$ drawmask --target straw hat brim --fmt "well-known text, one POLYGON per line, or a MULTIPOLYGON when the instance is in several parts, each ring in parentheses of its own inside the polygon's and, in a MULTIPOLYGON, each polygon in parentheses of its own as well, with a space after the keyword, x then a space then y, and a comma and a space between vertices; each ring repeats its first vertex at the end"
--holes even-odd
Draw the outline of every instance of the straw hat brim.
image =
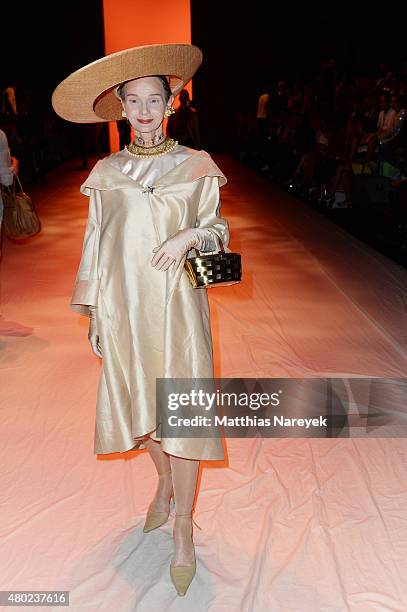
POLYGON ((77 123, 91 123, 118 120, 122 118, 122 105, 116 93, 117 86, 126 81, 145 76, 158 75, 166 75, 169 80, 170 88, 173 94, 177 95, 190 80, 202 62, 203 56, 201 51, 198 47, 188 44, 156 44, 135 47, 111 54, 95 61, 75 71, 60 83, 55 89, 52 95, 52 105, 56 113, 66 120, 77 123))

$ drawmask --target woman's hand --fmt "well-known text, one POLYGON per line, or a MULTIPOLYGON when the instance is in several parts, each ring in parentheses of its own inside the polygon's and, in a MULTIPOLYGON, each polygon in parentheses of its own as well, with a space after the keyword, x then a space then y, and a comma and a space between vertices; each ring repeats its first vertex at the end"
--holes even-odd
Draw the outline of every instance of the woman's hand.
POLYGON ((96 356, 102 357, 99 336, 97 327, 96 314, 96 307, 92 306, 89 306, 90 317, 88 337, 93 351, 96 356))
POLYGON ((217 249, 217 243, 212 232, 206 228, 188 228, 180 230, 161 245, 154 248, 153 251, 155 254, 151 262, 153 267, 165 271, 175 262, 173 270, 175 272, 180 264, 184 259, 185 254, 192 248, 196 248, 200 251, 212 251, 217 249))
POLYGON ((195 229, 191 228, 180 230, 173 236, 168 239, 161 245, 154 248, 153 251, 155 254, 151 262, 153 267, 165 271, 175 262, 173 270, 175 272, 182 260, 185 253, 196 245, 198 238, 195 229))

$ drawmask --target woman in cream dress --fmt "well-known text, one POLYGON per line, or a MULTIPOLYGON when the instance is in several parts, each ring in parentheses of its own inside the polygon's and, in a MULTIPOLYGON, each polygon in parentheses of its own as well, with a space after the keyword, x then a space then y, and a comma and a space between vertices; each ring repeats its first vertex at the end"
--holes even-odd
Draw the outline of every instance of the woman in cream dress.
MULTIPOLYGON (((223 458, 222 439, 216 436, 189 438, 160 438, 156 431, 156 378, 213 378, 212 346, 207 291, 193 289, 184 268, 185 259, 193 248, 205 252, 218 252, 221 241, 225 247, 229 241, 228 223, 221 217, 219 188, 226 183, 226 178, 207 152, 190 149, 164 136, 162 128, 163 119, 173 111, 174 92, 181 89, 196 67, 170 66, 164 71, 161 57, 158 65, 154 53, 169 47, 181 47, 182 62, 192 62, 184 53, 201 52, 191 45, 150 45, 147 50, 152 53, 150 58, 143 57, 124 72, 122 65, 117 69, 124 77, 114 91, 122 112, 135 130, 135 142, 119 152, 97 162, 80 190, 89 197, 89 211, 80 262, 70 306, 76 312, 90 317, 89 338, 93 351, 103 359, 97 397, 94 453, 122 452, 134 448, 147 448, 158 472, 158 486, 147 515, 144 530, 148 532, 167 522, 171 496, 175 499, 174 555, 169 572, 179 595, 184 595, 195 573, 195 555, 192 537, 192 512, 200 460, 218 460, 223 458), (163 73, 180 77, 173 87, 163 73)), ((53 97, 54 108, 66 118, 73 110, 61 111, 61 92, 57 89, 53 97)), ((135 56, 147 46, 132 50, 135 56)), ((202 57, 194 55, 194 61, 199 65, 202 57)))

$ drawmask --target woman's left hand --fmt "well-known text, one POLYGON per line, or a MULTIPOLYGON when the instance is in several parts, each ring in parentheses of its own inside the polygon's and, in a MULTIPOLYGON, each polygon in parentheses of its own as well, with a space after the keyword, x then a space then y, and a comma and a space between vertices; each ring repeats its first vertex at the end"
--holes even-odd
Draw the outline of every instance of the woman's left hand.
POLYGON ((168 239, 159 246, 155 247, 153 250, 155 254, 151 262, 153 267, 156 267, 156 269, 166 271, 175 262, 173 269, 174 273, 182 261, 186 252, 195 246, 198 242, 199 238, 198 234, 194 228, 188 228, 186 229, 180 230, 173 236, 168 239))

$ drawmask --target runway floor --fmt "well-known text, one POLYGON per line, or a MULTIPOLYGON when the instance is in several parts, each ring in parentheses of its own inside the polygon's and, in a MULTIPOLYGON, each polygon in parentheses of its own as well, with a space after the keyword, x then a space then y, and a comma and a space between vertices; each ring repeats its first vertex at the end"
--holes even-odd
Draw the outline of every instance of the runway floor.
MULTIPOLYGON (((355 427, 346 438, 228 438, 225 462, 203 463, 195 519, 202 529, 194 529, 198 573, 185 598, 178 598, 170 581, 168 566, 171 558, 173 512, 167 525, 145 536, 142 532, 145 514, 156 485, 153 464, 145 451, 99 456, 93 454, 94 415, 100 360, 92 354, 87 338, 88 320, 70 311, 69 302, 81 251, 88 199, 78 191, 88 172, 78 172, 70 161, 52 172, 46 185, 29 188, 44 226, 40 235, 17 245, 3 238, 0 293, 1 461, 1 590, 69 590, 71 610, 262 612, 405 612, 407 608, 407 444, 401 432, 406 407, 400 394, 398 409, 375 428, 355 427)), ((392 382, 405 378, 407 370, 407 271, 336 226, 313 210, 225 154, 212 156, 229 179, 221 191, 222 215, 229 220, 232 249, 242 254, 243 280, 239 285, 209 290, 216 377, 328 377, 351 380, 360 377, 381 377, 392 382)))

